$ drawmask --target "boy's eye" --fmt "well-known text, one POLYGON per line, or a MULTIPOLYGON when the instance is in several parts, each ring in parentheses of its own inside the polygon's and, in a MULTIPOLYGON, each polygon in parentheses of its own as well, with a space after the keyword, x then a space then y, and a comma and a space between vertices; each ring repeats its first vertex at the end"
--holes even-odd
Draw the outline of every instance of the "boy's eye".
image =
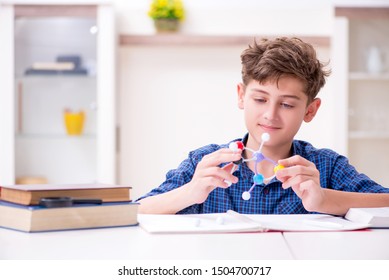
POLYGON ((281 103, 281 106, 288 109, 294 108, 294 106, 287 103, 281 103))
POLYGON ((259 103, 264 103, 267 101, 264 99, 260 98, 256 98, 255 101, 259 103))

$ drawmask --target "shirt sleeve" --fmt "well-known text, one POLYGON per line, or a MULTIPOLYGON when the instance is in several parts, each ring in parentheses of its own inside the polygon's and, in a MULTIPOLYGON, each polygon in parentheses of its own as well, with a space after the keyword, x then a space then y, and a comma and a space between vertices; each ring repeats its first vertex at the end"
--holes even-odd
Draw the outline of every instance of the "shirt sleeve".
POLYGON ((342 156, 338 156, 335 161, 332 171, 330 186, 336 190, 340 190, 352 192, 375 193, 389 193, 389 189, 382 186, 376 182, 371 179, 366 175, 357 171, 354 166, 351 165, 346 157, 342 156))
MULTIPOLYGON (((212 144, 189 153, 188 158, 181 162, 179 166, 175 169, 168 171, 165 180, 162 184, 155 188, 150 191, 150 192, 139 198, 136 200, 138 201, 147 197, 161 194, 175 189, 182 186, 191 181, 198 163, 202 158, 205 155, 214 151, 220 147, 212 144)), ((177 214, 192 214, 201 213, 202 204, 195 204, 179 211, 177 214)))

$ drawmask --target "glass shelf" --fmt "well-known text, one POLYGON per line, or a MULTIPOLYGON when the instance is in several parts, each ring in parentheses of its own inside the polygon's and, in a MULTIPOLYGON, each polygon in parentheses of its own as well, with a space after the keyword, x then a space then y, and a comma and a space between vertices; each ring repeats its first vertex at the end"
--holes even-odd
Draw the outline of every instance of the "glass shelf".
POLYGON ((71 140, 78 141, 95 140, 96 136, 95 134, 87 134, 77 135, 57 134, 42 134, 22 133, 18 133, 14 135, 20 139, 36 139, 57 140, 71 140))
POLYGON ((16 79, 17 80, 21 81, 26 80, 40 80, 43 82, 49 80, 61 80, 63 79, 68 80, 75 79, 73 80, 82 79, 89 79, 96 80, 96 76, 89 75, 71 74, 54 74, 50 75, 44 74, 32 74, 28 75, 17 76, 16 79))

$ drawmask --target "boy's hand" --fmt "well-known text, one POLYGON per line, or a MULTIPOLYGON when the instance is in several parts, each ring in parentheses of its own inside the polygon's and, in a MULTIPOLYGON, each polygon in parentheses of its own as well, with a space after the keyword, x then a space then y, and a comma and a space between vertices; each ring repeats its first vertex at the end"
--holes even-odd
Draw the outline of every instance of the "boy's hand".
POLYGON ((227 148, 224 148, 216 151, 203 157, 201 161, 198 164, 192 179, 186 186, 189 190, 190 195, 196 204, 203 203, 207 198, 210 192, 214 190, 217 187, 227 188, 229 185, 226 181, 234 183, 238 182, 238 178, 232 175, 231 172, 234 164, 232 162, 240 159, 242 150, 234 151, 227 148), (218 165, 229 162, 231 162, 222 168, 218 165))
POLYGON ((325 199, 325 195, 320 183, 320 174, 314 163, 311 162, 300 156, 296 155, 286 159, 280 160, 277 162, 286 168, 277 171, 276 175, 277 179, 281 181, 284 189, 291 187, 294 191, 302 200, 305 209, 309 211, 315 211, 320 212, 319 210, 323 204, 325 199))

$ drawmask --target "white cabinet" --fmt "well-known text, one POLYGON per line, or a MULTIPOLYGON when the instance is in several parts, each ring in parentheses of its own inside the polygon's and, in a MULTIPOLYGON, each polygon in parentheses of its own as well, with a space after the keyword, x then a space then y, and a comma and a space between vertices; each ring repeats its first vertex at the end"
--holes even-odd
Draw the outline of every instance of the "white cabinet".
POLYGON ((389 57, 389 6, 385 7, 335 7, 335 27, 333 45, 333 73, 336 80, 335 92, 339 97, 339 107, 336 113, 339 119, 338 128, 339 141, 343 142, 343 152, 348 155, 350 161, 359 170, 385 186, 389 186, 389 57))
POLYGON ((32 3, 28 5, 19 4, 21 1, 0 1, 0 61, 0 109, 2 116, 0 123, 0 184, 13 184, 18 177, 43 177, 50 183, 86 183, 96 181, 107 183, 116 183, 116 136, 115 103, 115 40, 113 7, 106 1, 88 1, 66 4, 65 0, 61 5, 32 3), (85 117, 83 129, 81 135, 69 135, 65 127, 64 114, 65 110, 82 111, 85 117), (73 69, 55 70, 54 66, 70 67, 73 69), (42 64, 50 69, 41 70, 42 64))

